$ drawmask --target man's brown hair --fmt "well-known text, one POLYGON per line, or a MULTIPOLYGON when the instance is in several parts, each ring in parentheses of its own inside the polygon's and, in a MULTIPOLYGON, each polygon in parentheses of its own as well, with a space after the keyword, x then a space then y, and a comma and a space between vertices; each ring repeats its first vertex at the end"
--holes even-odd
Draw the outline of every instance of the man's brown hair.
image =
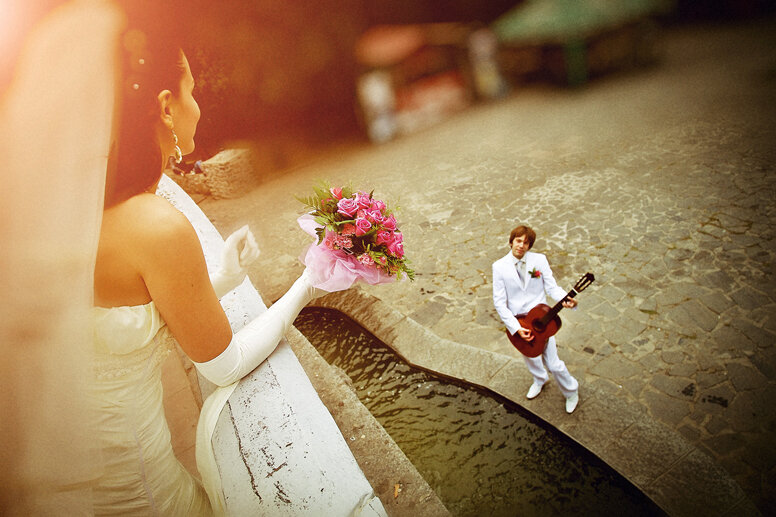
POLYGON ((509 241, 509 245, 511 246, 514 239, 518 237, 525 236, 527 241, 529 245, 529 249, 532 248, 536 238, 536 234, 534 230, 529 227, 524 225, 520 225, 513 229, 510 234, 509 241))

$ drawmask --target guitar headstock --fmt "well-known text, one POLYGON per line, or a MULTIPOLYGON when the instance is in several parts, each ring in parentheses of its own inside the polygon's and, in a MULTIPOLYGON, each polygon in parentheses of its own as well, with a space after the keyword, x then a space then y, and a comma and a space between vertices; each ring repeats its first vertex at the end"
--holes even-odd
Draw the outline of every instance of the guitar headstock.
POLYGON ((574 286, 574 290, 577 292, 581 292, 591 284, 594 282, 595 278, 593 274, 588 272, 580 278, 574 286))

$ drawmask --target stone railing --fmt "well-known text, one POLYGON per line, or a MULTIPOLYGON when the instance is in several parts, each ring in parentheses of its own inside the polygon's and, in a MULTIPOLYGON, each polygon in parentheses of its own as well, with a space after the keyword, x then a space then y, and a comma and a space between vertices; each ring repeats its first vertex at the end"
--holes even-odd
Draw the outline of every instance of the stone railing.
MULTIPOLYGON (((229 515, 381 515, 402 516, 418 515, 441 516, 449 514, 436 495, 381 426, 361 403, 350 386, 346 375, 323 360, 303 335, 293 330, 270 357, 238 385, 220 414, 212 440, 229 515), (372 500, 373 489, 379 500, 372 500)), ((207 397, 214 386, 200 377, 203 396, 207 397)))

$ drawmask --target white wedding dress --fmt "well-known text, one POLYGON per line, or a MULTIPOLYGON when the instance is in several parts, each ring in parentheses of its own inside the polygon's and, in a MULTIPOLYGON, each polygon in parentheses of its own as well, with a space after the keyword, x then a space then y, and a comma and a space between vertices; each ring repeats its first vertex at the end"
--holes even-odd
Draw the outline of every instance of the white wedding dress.
MULTIPOLYGON (((93 392, 101 416, 97 426, 105 469, 94 492, 94 514, 141 515, 280 515, 385 516, 385 510, 363 474, 328 411, 318 397, 287 343, 282 343, 245 381, 215 390, 205 401, 197 430, 197 464, 203 483, 192 477, 174 456, 162 401, 161 365, 165 357, 176 345, 153 302, 140 306, 93 309, 94 331, 94 367, 93 392), (223 419, 228 399, 242 407, 252 407, 252 418, 271 423, 260 433, 245 424, 244 416, 223 419), (237 436, 243 447, 272 452, 276 465, 261 461, 252 465, 235 444, 214 451, 214 442, 221 444, 237 436), (225 502, 222 484, 228 485, 232 498, 225 502), (273 497, 279 489, 289 497, 273 497), (238 454, 237 462, 229 454, 238 454)), ((224 240, 195 203, 170 178, 163 176, 156 194, 167 199, 189 219, 201 240, 209 272, 216 271, 224 240)), ((234 333, 267 309, 247 277, 241 285, 220 299, 234 333)))
POLYGON ((94 375, 92 391, 99 415, 98 429, 105 470, 94 490, 94 511, 96 515, 177 515, 198 516, 211 514, 210 503, 202 486, 186 470, 174 456, 169 429, 164 415, 161 370, 162 361, 175 345, 173 339, 154 304, 150 302, 146 305, 110 308, 94 308, 94 375))

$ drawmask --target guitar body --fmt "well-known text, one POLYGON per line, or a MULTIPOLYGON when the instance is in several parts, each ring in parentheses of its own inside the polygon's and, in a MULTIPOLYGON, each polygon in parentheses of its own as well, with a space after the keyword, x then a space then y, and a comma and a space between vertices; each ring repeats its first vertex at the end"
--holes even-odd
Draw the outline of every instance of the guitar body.
POLYGON ((508 338, 515 347, 524 355, 528 357, 536 357, 542 354, 546 346, 548 339, 557 333, 560 328, 562 323, 560 318, 557 313, 552 316, 546 324, 542 324, 541 319, 549 314, 553 309, 549 306, 545 304, 538 304, 522 317, 517 318, 523 328, 530 329, 533 335, 533 339, 529 341, 524 340, 517 332, 513 336, 507 331, 508 338))

